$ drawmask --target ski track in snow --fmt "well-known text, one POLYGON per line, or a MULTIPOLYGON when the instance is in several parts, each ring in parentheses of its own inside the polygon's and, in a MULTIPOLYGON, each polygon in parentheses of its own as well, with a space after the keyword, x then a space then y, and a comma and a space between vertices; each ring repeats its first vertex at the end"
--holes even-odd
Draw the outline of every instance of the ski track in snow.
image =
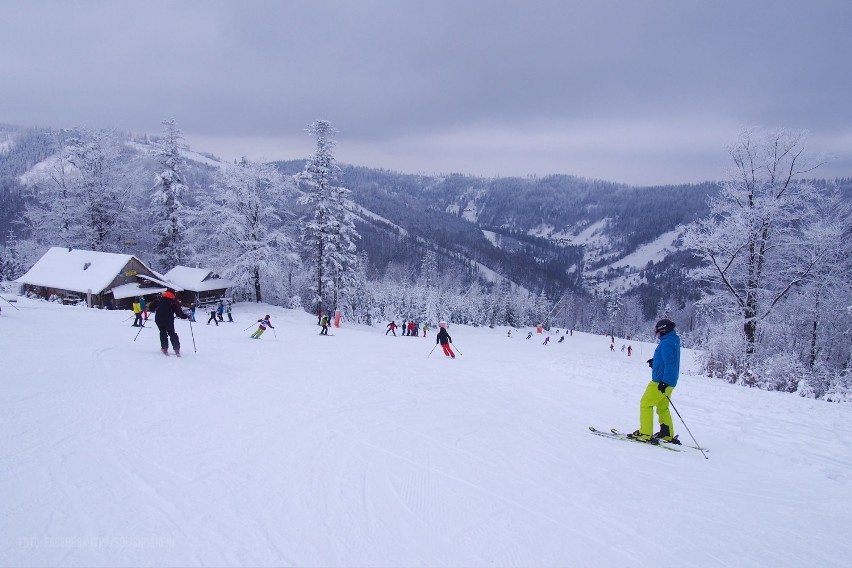
MULTIPOLYGON (((542 335, 506 337, 506 330, 450 326, 460 354, 452 361, 433 348, 436 339, 384 336, 384 324, 335 328, 335 342, 319 337, 313 316, 266 305, 237 304, 236 322, 212 326, 176 322, 184 357, 162 357, 153 320, 140 332, 125 321, 126 313, 53 305, 21 298, 20 312, 2 313, 0 331, 6 372, 1 376, 0 421, 0 565, 116 565, 601 566, 847 567, 852 550, 847 533, 852 521, 852 424, 849 407, 728 385, 694 374, 688 350, 673 401, 699 442, 712 450, 707 461, 695 449, 676 454, 590 436, 587 428, 634 430, 638 422, 638 401, 650 376, 645 362, 655 346, 616 338, 616 352, 609 352, 609 338, 578 333, 542 347, 542 335), (276 330, 252 341, 244 325, 269 312, 276 330), (623 342, 634 346, 632 358, 617 350, 623 342)), ((684 441, 692 439, 674 413, 676 431, 684 441)))

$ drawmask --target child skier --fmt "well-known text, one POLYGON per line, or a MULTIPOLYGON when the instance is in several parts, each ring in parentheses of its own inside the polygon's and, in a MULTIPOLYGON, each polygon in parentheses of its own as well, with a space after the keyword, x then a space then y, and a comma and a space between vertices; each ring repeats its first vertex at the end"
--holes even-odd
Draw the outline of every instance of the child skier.
POLYGON ((441 345, 445 356, 448 356, 454 359, 455 355, 450 346, 452 340, 448 333, 446 329, 446 322, 440 322, 439 324, 440 330, 437 335, 436 342, 441 345))
POLYGON ((330 324, 330 314, 327 314, 322 317, 321 322, 322 329, 320 333, 320 335, 328 335, 328 328, 330 324))
POLYGON ((260 324, 258 329, 250 337, 258 340, 262 334, 263 334, 267 327, 275 329, 270 320, 270 316, 268 314, 262 319, 257 320, 260 324))
POLYGON ((551 337, 547 336, 542 344, 546 346, 550 342, 550 338, 551 337))
POLYGON ((132 306, 135 317, 134 321, 132 325, 134 327, 138 327, 142 326, 142 309, 138 299, 133 302, 132 306))
POLYGON ((232 303, 229 301, 225 309, 225 311, 228 317, 228 321, 230 322, 234 322, 232 315, 232 303))
POLYGON ((426 337, 429 327, 428 323, 424 323, 422 328, 423 330, 423 337, 426 337))
POLYGON ((526 338, 526 339, 530 339, 532 337, 532 333, 531 330, 526 338))

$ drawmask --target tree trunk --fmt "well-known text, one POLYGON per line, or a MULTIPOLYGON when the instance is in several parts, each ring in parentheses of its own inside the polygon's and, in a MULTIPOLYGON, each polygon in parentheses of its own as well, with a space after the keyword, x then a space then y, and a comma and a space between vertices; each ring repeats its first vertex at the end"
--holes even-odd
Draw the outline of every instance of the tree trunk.
POLYGON ((260 303, 262 300, 261 294, 260 275, 260 269, 256 267, 254 270, 254 283, 256 298, 256 303, 260 303))

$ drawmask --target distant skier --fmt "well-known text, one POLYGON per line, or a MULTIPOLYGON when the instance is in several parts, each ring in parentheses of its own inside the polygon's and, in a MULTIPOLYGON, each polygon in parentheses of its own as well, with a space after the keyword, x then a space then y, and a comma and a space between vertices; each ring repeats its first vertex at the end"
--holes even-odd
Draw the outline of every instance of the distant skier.
POLYGON ((440 329, 437 335, 436 342, 441 345, 445 356, 448 356, 454 359, 455 355, 450 346, 452 340, 446 329, 446 322, 440 322, 439 325, 440 329))
POLYGON ((135 317, 134 321, 132 325, 134 327, 142 327, 142 309, 137 297, 136 301, 133 302, 132 307, 135 317))
POLYGON ((168 355, 168 340, 170 340, 173 349, 176 355, 180 357, 180 343, 179 338, 175 331, 174 324, 175 317, 182 319, 188 319, 182 310, 180 304, 176 299, 174 293, 170 290, 164 291, 156 306, 152 303, 152 308, 155 312, 155 322, 159 330, 161 349, 163 354, 168 355))
POLYGON ((250 338, 259 339, 264 332, 268 327, 274 329, 275 329, 270 320, 270 315, 266 314, 263 319, 257 320, 260 324, 258 329, 252 334, 250 338))
POLYGON ((224 304, 222 300, 220 300, 217 306, 216 311, 217 316, 219 322, 224 322, 223 313, 224 315, 224 304))
POLYGON ((614 352, 615 348, 614 349, 614 345, 612 342, 610 345, 610 351, 613 352, 614 352))
POLYGON ((330 314, 325 314, 321 319, 321 323, 322 329, 320 333, 320 335, 328 335, 328 328, 330 324, 330 314))
POLYGON ((148 321, 149 314, 144 296, 139 298, 140 307, 142 311, 144 321, 148 321))
POLYGON ((562 343, 565 339, 565 337, 566 336, 562 335, 559 340, 558 343, 562 343))
POLYGON ((669 410, 670 398, 677 384, 679 373, 681 341, 675 330, 675 323, 668 319, 661 319, 655 326, 655 335, 660 339, 653 356, 648 362, 652 370, 652 377, 640 401, 640 429, 629 435, 639 440, 654 444, 660 439, 673 443, 679 443, 675 437, 672 419, 669 410), (653 434, 653 412, 655 407, 659 419, 660 429, 659 433, 653 434))
POLYGON ((533 335, 531 331, 530 331, 527 336, 526 339, 530 339, 532 336, 533 335))
POLYGON ((507 332, 507 337, 511 338, 512 331, 510 328, 507 332))
POLYGON ((424 323, 422 327, 423 333, 423 337, 426 337, 429 327, 428 323, 424 323))
POLYGON ((207 323, 208 326, 211 322, 211 321, 215 323, 217 327, 218 326, 218 322, 217 317, 216 310, 215 306, 211 306, 209 312, 210 316, 207 323))
POLYGON ((226 306, 225 311, 228 317, 228 321, 230 322, 234 322, 232 315, 232 303, 233 302, 229 301, 226 306))
POLYGON ((396 335, 395 330, 397 326, 396 325, 394 321, 391 321, 387 326, 386 336, 388 333, 392 333, 395 337, 396 335))
POLYGON ((632 346, 628 346, 627 349, 627 355, 630 356, 632 355, 632 346))
POLYGON ((545 346, 549 344, 550 340, 550 336, 547 336, 544 341, 543 344, 545 346))

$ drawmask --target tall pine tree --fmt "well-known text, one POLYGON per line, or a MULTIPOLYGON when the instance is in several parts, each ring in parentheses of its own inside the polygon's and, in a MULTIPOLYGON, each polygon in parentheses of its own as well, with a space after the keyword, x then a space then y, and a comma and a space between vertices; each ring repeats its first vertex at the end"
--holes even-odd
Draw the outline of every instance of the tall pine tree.
POLYGON ((160 269, 168 270, 183 263, 191 254, 186 247, 186 228, 183 221, 183 205, 181 199, 187 188, 180 173, 183 162, 180 152, 181 132, 177 127, 174 119, 162 121, 165 131, 162 146, 157 155, 162 168, 156 179, 156 188, 151 199, 153 210, 153 229, 158 238, 155 248, 157 263, 160 269))
POLYGON ((335 141, 332 137, 336 132, 329 121, 316 120, 306 130, 316 138, 316 149, 298 178, 306 195, 300 200, 313 211, 313 218, 304 227, 302 238, 313 266, 313 283, 314 301, 318 315, 323 314, 323 300, 330 299, 333 308, 337 309, 341 291, 349 285, 353 269, 357 264, 355 241, 359 237, 355 229, 347 198, 350 190, 333 185, 340 173, 334 157, 335 141))

